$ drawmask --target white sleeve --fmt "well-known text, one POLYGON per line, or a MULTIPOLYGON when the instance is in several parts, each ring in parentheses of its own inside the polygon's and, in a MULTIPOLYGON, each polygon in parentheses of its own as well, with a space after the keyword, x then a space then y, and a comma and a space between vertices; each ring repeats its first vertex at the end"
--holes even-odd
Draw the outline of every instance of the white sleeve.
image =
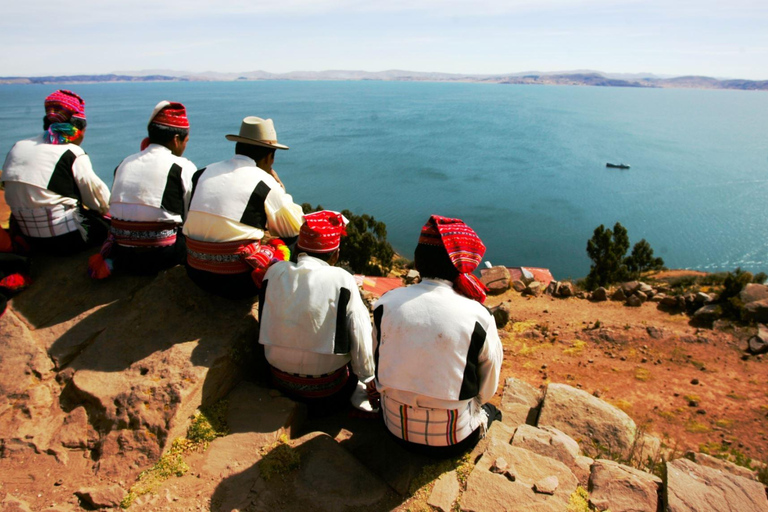
POLYGON ((350 279, 352 285, 350 301, 347 308, 347 327, 351 342, 351 358, 352 368, 360 381, 366 383, 373 378, 375 369, 373 355, 372 330, 370 316, 353 279, 350 279))
POLYGON ((293 237, 298 235, 301 226, 303 222, 303 211, 300 205, 295 204, 292 199, 291 195, 285 193, 281 187, 279 185, 271 189, 265 200, 265 209, 267 216, 267 227, 273 236, 284 237, 293 237))
POLYGON ((105 214, 109 211, 110 192, 106 184, 94 173, 89 156, 86 153, 77 157, 74 162, 72 167, 73 175, 75 179, 82 198, 82 203, 90 209, 105 214))
POLYGON ((478 398, 482 404, 486 402, 496 393, 498 386, 501 367, 503 359, 503 349, 493 317, 489 314, 489 320, 484 327, 486 330, 486 340, 482 349, 479 358, 480 388, 478 398))

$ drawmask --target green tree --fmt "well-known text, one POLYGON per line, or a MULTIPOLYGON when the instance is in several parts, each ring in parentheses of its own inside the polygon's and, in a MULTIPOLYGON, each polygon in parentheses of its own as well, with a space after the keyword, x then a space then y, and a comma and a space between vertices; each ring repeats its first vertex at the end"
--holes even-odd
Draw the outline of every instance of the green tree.
MULTIPOLYGON (((340 247, 340 264, 354 273, 376 276, 386 275, 392 269, 395 252, 387 240, 387 232, 385 223, 378 221, 372 216, 365 214, 358 216, 347 209, 341 212, 349 221, 347 228, 347 236, 342 237, 340 247)), ((305 214, 324 209, 321 205, 313 208, 308 202, 301 205, 305 214)))
POLYGON ((662 258, 653 256, 653 250, 650 245, 645 239, 642 239, 634 245, 631 254, 624 260, 628 271, 635 275, 638 275, 647 270, 657 270, 664 267, 664 262, 662 258))
POLYGON ((624 257, 630 245, 627 231, 618 221, 614 226, 613 231, 605 228, 602 224, 596 228, 591 239, 587 242, 587 253, 593 262, 586 280, 586 288, 593 289, 614 282, 625 280, 629 275, 624 261, 624 257))

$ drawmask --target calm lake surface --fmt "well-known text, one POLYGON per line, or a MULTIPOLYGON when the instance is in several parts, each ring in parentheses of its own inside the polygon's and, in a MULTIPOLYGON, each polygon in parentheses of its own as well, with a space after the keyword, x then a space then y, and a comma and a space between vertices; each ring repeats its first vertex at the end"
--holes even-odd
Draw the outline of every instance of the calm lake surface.
MULTIPOLYGON (((431 213, 462 218, 477 231, 488 247, 486 258, 495 264, 549 267, 556 278, 581 277, 590 270, 585 244, 599 224, 611 227, 618 221, 627 228, 632 245, 644 237, 669 267, 716 271, 740 268, 768 272, 768 94, 763 92, 387 82, 273 82, 76 84, 68 87, 85 97, 88 127, 84 146, 98 174, 110 185, 113 170, 125 156, 138 151, 152 107, 162 98, 186 104, 192 126, 186 156, 200 167, 232 156, 235 147, 223 135, 237 132, 243 116, 273 117, 280 141, 292 148, 278 153, 275 167, 296 202, 371 214, 388 225, 388 237, 398 251, 411 258, 421 227, 431 213), (606 161, 631 164, 631 170, 606 169, 606 161)), ((56 86, 0 85, 0 151, 3 157, 16 140, 36 135, 42 128, 43 100, 56 86)))

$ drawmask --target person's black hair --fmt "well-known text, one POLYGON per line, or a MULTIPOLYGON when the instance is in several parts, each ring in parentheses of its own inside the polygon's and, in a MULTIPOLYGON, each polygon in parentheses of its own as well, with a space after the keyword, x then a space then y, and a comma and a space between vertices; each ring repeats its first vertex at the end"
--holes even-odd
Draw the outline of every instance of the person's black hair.
POLYGON ((256 162, 269 155, 275 153, 276 149, 241 142, 237 142, 235 148, 235 154, 246 156, 252 158, 256 162))
MULTIPOLYGON (((76 128, 81 130, 85 129, 87 124, 86 119, 73 117, 67 122, 71 124, 76 128)), ((47 130, 53 122, 46 116, 44 116, 43 121, 43 129, 47 130)))
POLYGON ((414 265, 422 278, 435 278, 444 279, 453 282, 459 274, 451 260, 446 250, 443 246, 438 246, 418 244, 414 254, 414 265))
POLYGON ((150 143, 162 145, 164 146, 171 142, 177 134, 181 140, 185 139, 189 133, 189 129, 184 128, 172 127, 151 123, 148 126, 148 136, 150 143))

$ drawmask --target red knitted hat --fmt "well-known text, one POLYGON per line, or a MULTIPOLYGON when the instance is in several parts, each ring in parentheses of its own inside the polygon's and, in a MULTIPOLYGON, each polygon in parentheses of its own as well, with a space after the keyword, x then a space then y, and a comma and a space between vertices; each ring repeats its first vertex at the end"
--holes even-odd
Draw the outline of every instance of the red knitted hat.
POLYGON ((189 129, 189 122, 185 108, 183 104, 175 102, 161 101, 155 108, 150 118, 149 124, 154 124, 176 128, 189 129))
POLYGON ((85 102, 79 95, 67 90, 57 90, 46 98, 45 102, 46 118, 52 122, 67 122, 73 117, 85 119, 85 102))
POLYGON ((459 274, 454 283, 454 289, 459 293, 481 303, 485 301, 487 289, 472 273, 480 263, 485 252, 486 248, 474 230, 467 225, 460 219, 448 218, 432 214, 426 225, 422 229, 418 243, 424 245, 443 246, 446 250, 451 261, 459 274))
POLYGON ((337 212, 325 210, 304 215, 305 222, 301 227, 297 244, 297 248, 303 250, 316 253, 327 253, 336 250, 340 245, 340 237, 346 235, 346 225, 348 221, 344 216, 337 212))
POLYGON ((455 267, 461 273, 466 273, 474 271, 481 261, 486 249, 484 245, 474 230, 459 219, 448 218, 436 215, 432 215, 427 223, 423 228, 418 243, 428 245, 443 245, 455 267))

